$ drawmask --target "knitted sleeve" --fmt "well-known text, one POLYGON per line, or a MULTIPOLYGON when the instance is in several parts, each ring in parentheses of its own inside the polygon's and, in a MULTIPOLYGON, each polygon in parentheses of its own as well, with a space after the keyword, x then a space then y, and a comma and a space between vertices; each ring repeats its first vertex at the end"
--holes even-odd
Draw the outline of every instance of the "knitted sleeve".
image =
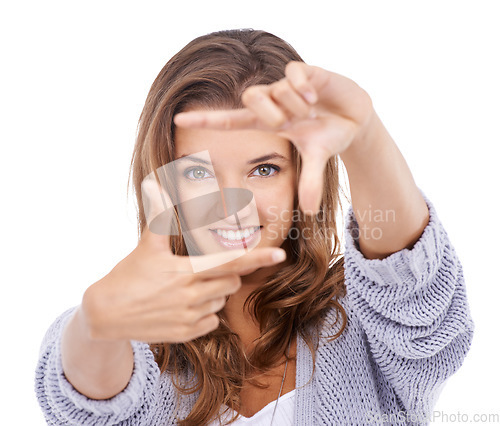
POLYGON ((445 380, 460 367, 470 347, 474 326, 469 312, 462 266, 433 205, 420 189, 427 204, 431 218, 419 239, 411 249, 403 249, 383 259, 366 259, 358 248, 358 225, 351 205, 347 214, 345 264, 345 283, 352 302, 352 309, 366 333, 370 351, 379 370, 389 383, 407 411, 417 416, 425 416, 431 413, 436 399, 445 380))
POLYGON ((151 415, 155 397, 155 389, 159 376, 159 370, 147 343, 132 341, 134 356, 134 370, 128 386, 119 394, 112 398, 105 400, 92 400, 79 393, 66 378, 63 372, 60 350, 61 337, 64 327, 74 312, 74 307, 61 315, 52 325, 47 332, 41 346, 39 359, 36 370, 35 385, 36 396, 49 425, 129 425, 150 424, 149 419, 151 415))

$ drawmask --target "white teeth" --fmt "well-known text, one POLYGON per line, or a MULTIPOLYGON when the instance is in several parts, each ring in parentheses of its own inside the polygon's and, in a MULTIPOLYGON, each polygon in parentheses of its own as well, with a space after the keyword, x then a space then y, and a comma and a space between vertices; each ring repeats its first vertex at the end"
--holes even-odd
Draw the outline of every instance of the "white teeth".
POLYGON ((237 240, 241 240, 244 238, 248 238, 259 229, 259 227, 255 227, 253 228, 247 228, 243 231, 237 230, 236 231, 230 230, 229 231, 218 229, 216 231, 218 235, 223 237, 225 239, 233 241, 237 240))

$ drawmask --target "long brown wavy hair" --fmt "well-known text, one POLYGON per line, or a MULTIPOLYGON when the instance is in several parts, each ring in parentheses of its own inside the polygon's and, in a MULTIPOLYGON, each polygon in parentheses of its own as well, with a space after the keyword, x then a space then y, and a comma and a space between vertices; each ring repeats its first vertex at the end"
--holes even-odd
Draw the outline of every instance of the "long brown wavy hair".
MULTIPOLYGON (((333 340, 343 332, 347 321, 346 313, 337 299, 345 295, 343 258, 340 254, 340 242, 337 232, 336 213, 341 212, 338 155, 328 161, 324 176, 325 183, 320 213, 315 217, 300 215, 295 217, 291 228, 295 235, 289 234, 282 246, 292 262, 271 276, 262 286, 251 293, 244 305, 260 324, 261 336, 251 354, 245 354, 239 336, 231 330, 223 310, 218 312, 220 323, 218 329, 186 343, 166 343, 150 345, 161 371, 170 373, 177 390, 185 395, 200 391, 200 396, 186 419, 178 419, 180 425, 202 425, 216 418, 222 403, 237 412, 241 406, 240 391, 244 382, 263 387, 249 372, 265 372, 282 364, 287 357, 286 350, 296 333, 300 334, 309 347, 314 361, 320 332, 327 310, 336 309, 339 331, 329 338, 333 340), (194 373, 186 388, 180 384, 190 372, 194 373)), ((241 94, 249 85, 270 84, 283 78, 286 64, 290 61, 303 61, 296 51, 285 41, 267 32, 248 29, 216 32, 196 38, 169 60, 152 84, 139 120, 137 137, 130 169, 137 202, 139 239, 147 223, 142 203, 141 182, 149 173, 174 160, 175 129, 173 115, 192 107, 209 108, 242 108, 241 94)), ((171 247, 174 254, 188 255, 182 236, 171 236, 171 247)), ((299 179, 301 170, 301 158, 292 143, 293 159, 299 179)), ((295 212, 298 205, 295 193, 295 212)))

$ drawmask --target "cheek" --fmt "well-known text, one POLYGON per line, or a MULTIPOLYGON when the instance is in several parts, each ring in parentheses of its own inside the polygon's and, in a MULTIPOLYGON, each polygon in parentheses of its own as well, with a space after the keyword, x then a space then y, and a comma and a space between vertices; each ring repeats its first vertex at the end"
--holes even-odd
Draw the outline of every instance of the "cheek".
POLYGON ((195 199, 201 197, 205 197, 208 195, 219 191, 219 187, 214 179, 207 179, 207 182, 200 182, 194 183, 179 181, 177 184, 177 195, 180 202, 183 202, 195 199))
POLYGON ((271 191, 265 194, 255 194, 255 198, 260 220, 269 224, 274 223, 287 223, 291 221, 293 217, 294 197, 293 192, 284 190, 282 191, 271 191))

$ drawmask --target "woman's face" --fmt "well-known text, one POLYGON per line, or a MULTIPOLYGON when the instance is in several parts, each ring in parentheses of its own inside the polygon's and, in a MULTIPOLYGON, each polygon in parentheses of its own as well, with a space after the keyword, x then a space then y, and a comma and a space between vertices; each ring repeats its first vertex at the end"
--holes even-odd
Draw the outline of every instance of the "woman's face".
POLYGON ((189 237, 196 245, 200 254, 210 254, 237 248, 272 247, 280 247, 286 239, 293 220, 293 213, 296 176, 290 141, 271 133, 258 130, 236 130, 228 131, 205 129, 191 129, 177 128, 175 138, 175 159, 176 187, 179 204, 178 210, 187 226, 189 237))

